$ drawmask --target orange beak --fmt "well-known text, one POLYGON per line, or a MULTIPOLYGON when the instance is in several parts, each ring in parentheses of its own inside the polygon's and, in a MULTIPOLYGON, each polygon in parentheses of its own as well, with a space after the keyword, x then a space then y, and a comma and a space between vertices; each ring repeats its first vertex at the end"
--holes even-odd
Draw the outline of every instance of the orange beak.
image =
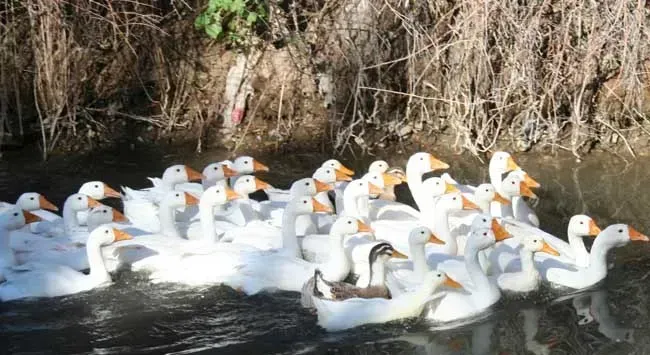
POLYGON ((89 208, 93 208, 98 207, 101 205, 98 201, 90 197, 87 197, 88 205, 89 208))
POLYGON ((202 174, 195 170, 187 166, 185 166, 186 173, 188 177, 188 181, 196 181, 201 180, 205 177, 202 174))
POLYGON ((432 233, 433 234, 430 234, 428 241, 430 243, 442 245, 447 244, 442 240, 437 237, 437 236, 432 233))
POLYGON ((512 237, 493 217, 491 224, 491 228, 495 236, 495 240, 498 241, 502 241, 504 240, 512 237))
POLYGON ((238 172, 235 170, 230 168, 226 165, 222 165, 222 168, 224 173, 224 177, 228 178, 230 177, 234 177, 238 175, 238 172))
POLYGON ((129 220, 120 212, 116 209, 112 209, 113 216, 112 221, 115 222, 125 222, 129 220))
POLYGON ((462 206, 464 210, 468 210, 477 209, 475 210, 481 209, 476 204, 470 201, 465 197, 461 195, 462 202, 462 206))
POLYGON ((341 167, 337 170, 339 170, 345 174, 349 176, 353 176, 355 173, 354 171, 348 168, 341 164, 341 167))
POLYGON ((265 171, 263 172, 268 172, 269 170, 269 168, 267 166, 256 160, 253 160, 253 166, 254 172, 265 171))
POLYGON ((369 182, 368 181, 369 190, 369 194, 373 195, 377 194, 378 195, 383 193, 383 190, 377 186, 369 182))
POLYGON ((647 242, 650 241, 650 239, 646 236, 642 234, 630 226, 628 226, 629 236, 630 240, 637 241, 643 241, 647 242))
POLYGON ((28 211, 23 210, 23 214, 25 221, 26 224, 28 224, 41 221, 42 219, 38 216, 28 211))
POLYGON ((408 256, 394 249, 391 255, 392 258, 404 259, 408 259, 408 256))
POLYGON ((227 187, 226 186, 225 190, 228 202, 229 201, 230 201, 241 198, 242 197, 233 190, 227 187))
POLYGON ((185 198, 186 206, 197 205, 199 204, 199 199, 192 195, 186 192, 184 194, 185 198))
POLYGON ((257 178, 255 178, 255 186, 256 190, 262 190, 269 189, 270 187, 270 185, 268 183, 261 180, 257 178))
POLYGON ((518 169, 519 169, 519 167, 515 162, 514 160, 510 155, 507 160, 507 163, 506 172, 511 171, 518 169))
POLYGON ((539 188, 541 185, 527 174, 524 174, 524 181, 529 187, 534 188, 539 188))
POLYGON ((431 155, 430 158, 430 165, 432 170, 439 170, 448 169, 449 167, 449 165, 447 163, 443 162, 442 161, 435 158, 431 155))
POLYGON ((445 194, 451 193, 460 192, 460 191, 455 185, 445 182, 445 194))
POLYGON ((58 208, 44 197, 44 196, 41 195, 39 198, 39 207, 42 209, 54 211, 58 211, 58 208))
POLYGON ((387 186, 391 186, 398 185, 402 183, 402 180, 399 178, 395 176, 390 174, 384 173, 382 176, 384 180, 384 185, 387 186))
POLYGON ((352 177, 347 175, 343 172, 341 170, 335 169, 335 173, 336 181, 352 181, 352 177))
POLYGON ((444 285, 454 288, 462 288, 462 285, 448 276, 446 276, 446 278, 444 282, 444 285))
POLYGON ((108 197, 117 198, 121 198, 121 195, 115 190, 109 186, 105 184, 104 185, 104 196, 108 197))
POLYGON ((128 233, 118 229, 114 228, 113 227, 113 231, 115 238, 115 242, 119 241, 130 240, 134 238, 129 234, 128 233))
POLYGON ((333 211, 330 207, 326 206, 323 204, 312 198, 313 211, 316 212, 333 213, 333 211))
POLYGON ((510 203, 510 201, 498 193, 495 192, 495 195, 493 200, 500 203, 504 205, 509 205, 510 203))
POLYGON ((596 224, 592 218, 589 223, 589 235, 595 237, 601 232, 601 230, 596 224))
POLYGON ((333 187, 326 183, 322 182, 317 179, 314 179, 317 193, 324 192, 328 191, 333 190, 333 187))
POLYGON ((532 198, 538 198, 537 195, 532 192, 528 186, 524 181, 521 181, 520 184, 520 195, 522 196, 526 196, 532 198))
POLYGON ((363 232, 374 233, 374 231, 371 227, 359 220, 357 222, 358 228, 358 232, 363 232))
POLYGON ((551 247, 547 242, 543 241, 543 245, 541 250, 540 251, 551 255, 558 256, 560 255, 558 251, 551 247))

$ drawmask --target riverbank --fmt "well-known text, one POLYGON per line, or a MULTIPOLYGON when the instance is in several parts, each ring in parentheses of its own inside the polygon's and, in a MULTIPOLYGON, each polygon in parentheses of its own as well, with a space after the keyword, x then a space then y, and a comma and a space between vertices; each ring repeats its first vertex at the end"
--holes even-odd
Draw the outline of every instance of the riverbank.
POLYGON ((38 146, 46 158, 50 153, 100 149, 116 144, 194 144, 197 150, 220 146, 234 151, 260 146, 268 150, 318 149, 336 154, 346 151, 379 151, 394 145, 446 146, 478 155, 489 150, 553 152, 567 151, 579 158, 594 150, 610 151, 628 157, 649 153, 650 49, 645 22, 649 11, 643 3, 608 2, 603 7, 587 2, 499 3, 481 4, 469 1, 435 3, 400 1, 388 6, 381 0, 263 3, 256 0, 244 0, 245 11, 236 14, 227 1, 209 8, 205 0, 162 3, 154 0, 53 2, 48 0, 0 3, 0 17, 6 25, 0 31, 0 146, 38 146))

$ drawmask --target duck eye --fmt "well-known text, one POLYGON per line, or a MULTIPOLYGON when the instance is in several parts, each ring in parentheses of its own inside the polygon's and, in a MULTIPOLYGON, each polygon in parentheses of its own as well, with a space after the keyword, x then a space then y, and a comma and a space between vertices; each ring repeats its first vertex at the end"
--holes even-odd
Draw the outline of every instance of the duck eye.
POLYGON ((455 197, 452 199, 455 201, 458 199, 455 197))
POLYGON ((99 188, 99 185, 97 185, 93 186, 97 189, 99 188))
POLYGON ((359 186, 363 186, 363 183, 361 182, 360 181, 359 186))
POLYGON ((109 232, 109 230, 105 230, 105 234, 108 234, 109 232))
POLYGON ((108 211, 107 210, 103 210, 103 213, 107 213, 108 211))
POLYGON ((516 183, 513 181, 510 183, 514 185, 516 183))
POLYGON ((483 219, 483 222, 487 222, 487 220, 485 219, 483 219))
POLYGON ((32 200, 32 201, 36 199, 33 197, 31 197, 30 200, 32 200))
POLYGON ((583 222, 582 220, 580 223, 581 225, 585 223, 583 222))
POLYGON ((311 183, 307 182, 306 181, 305 186, 309 186, 310 184, 311 183))
POLYGON ((437 277, 441 278, 439 277, 442 277, 442 274, 438 273, 437 276, 437 277))
POLYGON ((484 231, 483 236, 487 236, 487 233, 485 232, 484 231))
POLYGON ((436 182, 436 185, 439 185, 440 183, 441 182, 436 182))
POLYGON ((421 231, 421 234, 424 234, 424 231, 421 231))
POLYGON ((535 240, 532 241, 535 243, 537 243, 539 241, 535 239, 535 240))
POLYGON ((303 200, 303 204, 307 204, 308 202, 309 201, 303 200))
POLYGON ((179 169, 175 169, 177 170, 175 171, 180 173, 182 171, 179 169))
POLYGON ((489 190, 487 189, 485 189, 485 192, 489 192, 489 190))
POLYGON ((248 161, 244 161, 244 164, 248 164, 249 162, 248 161))
POLYGON ((352 222, 350 221, 348 221, 348 224, 352 224, 352 222))
POLYGON ((623 233, 623 229, 619 229, 618 231, 619 233, 623 233))
POLYGON ((219 169, 218 167, 214 167, 213 170, 215 170, 215 171, 219 169))
POLYGON ((78 197, 78 200, 81 201, 82 199, 82 197, 78 197))
POLYGON ((326 173, 329 174, 332 172, 330 170, 326 170, 326 173))
POLYGON ((16 217, 20 214, 16 212, 17 213, 14 213, 15 218, 16 217))
POLYGON ((177 194, 174 196, 178 197, 181 195, 177 194))

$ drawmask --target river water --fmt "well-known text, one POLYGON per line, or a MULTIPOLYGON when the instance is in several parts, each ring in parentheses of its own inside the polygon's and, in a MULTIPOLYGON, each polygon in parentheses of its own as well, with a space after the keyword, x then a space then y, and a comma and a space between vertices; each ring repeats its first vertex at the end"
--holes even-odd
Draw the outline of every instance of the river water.
MULTIPOLYGON (((107 288, 60 298, 0 303, 0 353, 23 354, 95 354, 189 353, 200 352, 223 354, 333 353, 376 354, 380 353, 455 354, 607 354, 650 353, 650 283, 646 280, 650 274, 650 246, 634 243, 610 253, 614 266, 605 282, 591 290, 559 299, 505 301, 500 303, 489 317, 477 323, 446 331, 431 331, 423 321, 413 320, 366 326, 338 333, 328 333, 316 324, 316 316, 301 308, 298 294, 289 292, 243 296, 226 287, 192 288, 148 284, 141 275, 123 271, 113 276, 115 284, 107 288)), ((543 186, 537 192, 541 199, 535 208, 544 230, 557 235, 566 235, 566 226, 572 214, 585 213, 593 217, 601 228, 613 223, 629 223, 642 232, 650 234, 650 219, 645 217, 650 211, 649 158, 641 158, 630 165, 611 155, 595 154, 578 164, 571 156, 523 155, 515 157, 518 163, 543 186)), ((46 163, 40 162, 36 153, 6 152, 0 163, 0 200, 13 201, 23 191, 39 191, 58 206, 86 180, 102 180, 112 186, 147 187, 146 176, 160 176, 166 166, 182 161, 200 171, 207 163, 228 158, 225 151, 208 151, 198 155, 187 149, 151 149, 99 152, 84 156, 54 158, 46 163)), ((277 187, 285 187, 294 179, 307 176, 329 156, 319 153, 262 154, 256 157, 271 168, 271 172, 259 176, 277 187)), ((487 165, 469 156, 430 151, 451 165, 450 173, 460 181, 475 184, 488 180, 487 165)), ((363 172, 374 157, 350 158, 341 160, 356 171, 363 172)), ((396 151, 383 158, 403 168, 410 153, 396 151)), ((406 186, 398 186, 397 193, 401 201, 412 203, 406 186)), ((105 201, 110 205, 119 207, 119 201, 105 201)))

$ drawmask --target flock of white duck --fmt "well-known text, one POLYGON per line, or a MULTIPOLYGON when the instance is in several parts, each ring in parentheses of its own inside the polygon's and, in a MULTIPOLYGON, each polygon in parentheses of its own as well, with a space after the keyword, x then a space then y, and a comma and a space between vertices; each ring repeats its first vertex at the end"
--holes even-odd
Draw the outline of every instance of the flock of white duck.
POLYGON ((247 294, 273 290, 301 291, 301 305, 314 309, 320 325, 329 330, 340 330, 362 325, 424 315, 427 320, 445 326, 470 321, 483 314, 506 293, 534 293, 543 281, 556 288, 582 289, 594 285, 607 276, 607 251, 632 241, 649 241, 647 237, 626 224, 613 224, 601 231, 593 219, 585 215, 572 216, 567 229, 567 241, 540 230, 538 219, 523 197, 538 198, 531 190, 540 186, 505 152, 494 153, 489 162, 490 182, 475 186, 459 184, 448 173, 424 179, 422 175, 450 167, 427 152, 412 154, 404 171, 379 160, 372 163, 363 177, 355 179, 353 172, 335 159, 326 161, 309 177, 294 181, 289 190, 278 189, 252 175, 269 169, 249 155, 209 165, 200 173, 182 164, 166 168, 161 178, 149 178, 154 186, 140 190, 123 187, 122 195, 100 181, 87 182, 65 200, 62 217, 52 212, 59 209, 38 193, 24 193, 14 204, 0 203, 0 298, 4 301, 24 298, 61 296, 90 290, 111 284, 110 272, 122 266, 146 273, 151 282, 166 282, 197 286, 223 284, 247 294), (406 182, 418 209, 396 201, 394 186, 406 182), (97 201, 107 198, 122 198, 124 214, 97 201), (270 198, 261 202, 249 198, 249 193, 263 189, 270 198), (582 237, 596 237, 590 252, 586 250, 582 237))

